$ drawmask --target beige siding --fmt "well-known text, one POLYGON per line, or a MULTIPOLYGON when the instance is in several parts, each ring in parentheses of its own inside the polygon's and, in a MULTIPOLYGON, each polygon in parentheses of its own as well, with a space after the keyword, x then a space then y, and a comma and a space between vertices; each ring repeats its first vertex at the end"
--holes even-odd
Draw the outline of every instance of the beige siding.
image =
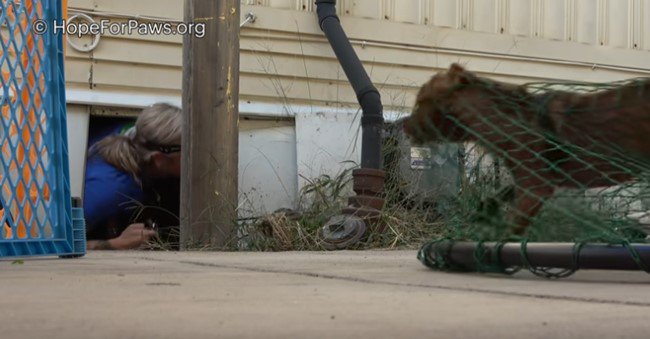
MULTIPOLYGON (((568 41, 577 41, 596 45, 600 44, 621 47, 650 49, 648 41, 641 38, 648 25, 648 0, 340 0, 337 4, 342 15, 355 17, 415 24, 423 24, 482 32, 499 33, 568 41)), ((273 1, 247 0, 244 4, 272 7, 280 9, 313 10, 312 1, 301 1, 281 0, 273 1)))
MULTIPOLYGON (((518 82, 534 80, 564 80, 607 81, 647 74, 650 68, 648 53, 633 49, 650 49, 650 0, 603 0, 410 0, 347 0, 338 2, 343 24, 372 79, 381 90, 387 108, 398 111, 408 110, 418 87, 436 71, 452 62, 462 62, 472 70, 504 80, 518 82)), ((258 16, 258 21, 243 28, 241 36, 241 99, 247 102, 276 102, 289 106, 295 104, 356 107, 356 98, 317 23, 312 1, 290 0, 243 0, 242 15, 253 10, 258 16)), ((103 36, 97 48, 90 53, 79 53, 68 47, 67 62, 67 82, 71 88, 162 95, 180 98, 182 74, 182 39, 178 36, 136 36, 103 36)), ((182 17, 182 0, 69 0, 71 10, 93 11, 96 19, 126 20, 124 16, 160 17, 179 21, 182 17)))

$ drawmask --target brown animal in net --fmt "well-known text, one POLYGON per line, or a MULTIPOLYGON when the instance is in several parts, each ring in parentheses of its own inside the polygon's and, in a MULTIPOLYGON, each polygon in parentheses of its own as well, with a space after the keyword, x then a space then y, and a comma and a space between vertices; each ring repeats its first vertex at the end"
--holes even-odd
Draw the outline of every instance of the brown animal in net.
POLYGON ((590 188, 612 186, 633 180, 647 170, 650 159, 650 79, 637 79, 625 83, 595 86, 589 91, 576 92, 549 87, 503 83, 478 76, 453 63, 449 70, 437 74, 419 90, 412 115, 404 121, 404 130, 415 144, 431 142, 475 142, 504 161, 514 180, 514 207, 508 215, 516 234, 522 234, 548 198, 552 196, 557 188, 590 188))

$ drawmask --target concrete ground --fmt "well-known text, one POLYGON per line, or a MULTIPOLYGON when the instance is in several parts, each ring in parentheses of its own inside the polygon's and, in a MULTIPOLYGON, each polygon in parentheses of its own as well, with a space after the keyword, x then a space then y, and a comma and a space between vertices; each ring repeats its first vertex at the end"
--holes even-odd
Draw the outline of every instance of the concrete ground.
POLYGON ((283 253, 209 253, 93 252, 81 259, 67 260, 55 259, 25 260, 22 264, 9 261, 0 262, 0 338, 361 338, 650 338, 650 275, 644 273, 583 271, 566 280, 549 281, 525 273, 509 276, 440 273, 429 270, 419 263, 414 251, 392 252, 283 253))

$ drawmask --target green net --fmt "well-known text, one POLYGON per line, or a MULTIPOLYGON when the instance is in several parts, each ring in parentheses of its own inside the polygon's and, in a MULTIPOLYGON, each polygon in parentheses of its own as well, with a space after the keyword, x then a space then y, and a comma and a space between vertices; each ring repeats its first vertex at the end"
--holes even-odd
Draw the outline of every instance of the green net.
MULTIPOLYGON (((414 144, 428 145, 434 158, 440 145, 455 144, 459 149, 460 177, 444 178, 459 183, 457 193, 437 196, 436 206, 445 224, 443 237, 424 246, 429 249, 441 241, 459 241, 492 242, 520 241, 525 267, 540 275, 562 277, 575 271, 552 272, 545 268, 534 268, 526 264, 526 245, 530 242, 575 242, 576 257, 583 243, 597 242, 627 246, 632 243, 645 243, 650 224, 650 79, 633 79, 621 82, 602 84, 568 83, 534 83, 519 85, 504 83, 477 76, 456 64, 447 71, 439 73, 420 89, 413 114, 404 122, 404 129, 414 144)), ((434 268, 455 270, 445 262, 429 263, 434 268)), ((482 267, 486 271, 512 272, 501 267, 482 267)), ((476 260, 480 267, 484 253, 476 253, 476 260)), ((639 260, 639 267, 647 271, 646 264, 639 260)), ((440 254, 436 260, 443 260, 446 255, 440 254)))

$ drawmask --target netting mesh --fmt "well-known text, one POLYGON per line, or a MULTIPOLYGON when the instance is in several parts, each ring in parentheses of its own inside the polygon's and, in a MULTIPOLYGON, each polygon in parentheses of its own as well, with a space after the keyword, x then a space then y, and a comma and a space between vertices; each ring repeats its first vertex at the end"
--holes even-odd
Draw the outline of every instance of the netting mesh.
POLYGON ((456 64, 447 71, 439 73, 420 89, 414 111, 405 123, 406 132, 416 144, 440 145, 452 143, 460 146, 459 161, 462 170, 459 193, 436 202, 446 225, 444 239, 476 241, 505 241, 509 240, 555 242, 601 242, 621 244, 645 242, 650 221, 650 79, 633 79, 621 82, 601 84, 567 83, 537 83, 518 85, 499 82, 477 76, 456 64))
POLYGON ((57 179, 55 165, 53 158, 55 153, 53 129, 54 95, 48 83, 52 82, 52 73, 48 71, 57 58, 50 52, 55 39, 50 35, 38 35, 33 30, 34 23, 39 20, 50 21, 56 1, 25 0, 21 1, 3 0, 0 4, 0 42, 2 50, 0 55, 2 123, 0 127, 0 171, 2 232, 0 234, 0 239, 48 239, 58 236, 55 229, 59 215, 54 207, 52 192, 57 179))

